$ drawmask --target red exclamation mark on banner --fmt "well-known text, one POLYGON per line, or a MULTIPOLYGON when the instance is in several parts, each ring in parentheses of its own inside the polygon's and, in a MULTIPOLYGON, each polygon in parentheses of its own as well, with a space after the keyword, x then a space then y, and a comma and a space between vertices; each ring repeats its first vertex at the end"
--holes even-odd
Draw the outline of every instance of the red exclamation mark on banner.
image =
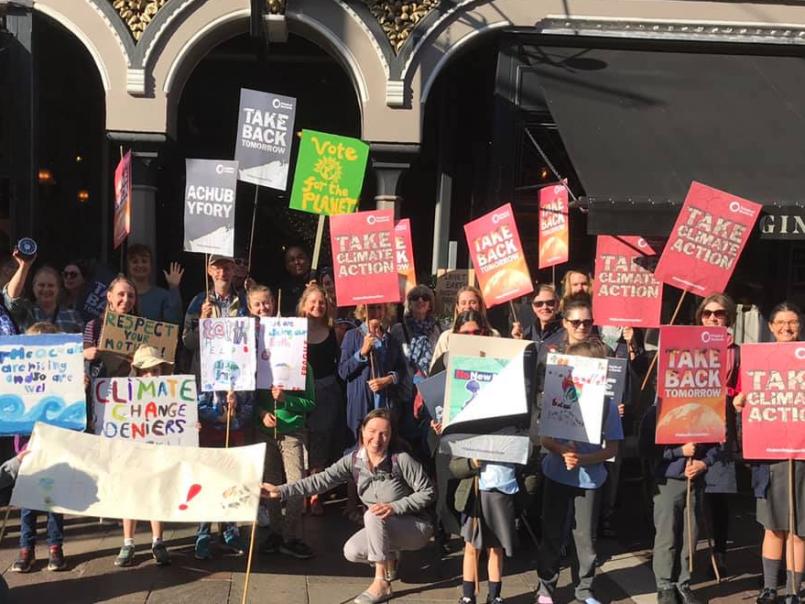
POLYGON ((186 503, 179 504, 179 510, 184 510, 188 509, 187 503, 197 495, 202 489, 201 485, 197 484, 192 484, 189 489, 186 499, 186 503))

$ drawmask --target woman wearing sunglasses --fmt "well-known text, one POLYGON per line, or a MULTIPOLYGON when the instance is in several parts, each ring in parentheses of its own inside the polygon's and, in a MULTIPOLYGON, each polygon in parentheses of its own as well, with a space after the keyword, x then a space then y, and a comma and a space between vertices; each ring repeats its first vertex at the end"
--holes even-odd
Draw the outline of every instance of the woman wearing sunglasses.
MULTIPOLYGON (((723 579, 726 574, 726 551, 729 523, 729 496, 738 493, 735 458, 738 450, 737 426, 736 416, 732 402, 738 386, 740 359, 740 348, 731 340, 727 352, 727 376, 726 381, 727 389, 726 442, 718 446, 716 460, 709 468, 705 476, 705 500, 714 542, 714 554, 719 573, 723 579)), ((707 327, 720 327, 733 328, 737 314, 736 305, 730 297, 717 293, 706 297, 699 306, 695 314, 695 323, 707 327)))
POLYGON ((62 272, 62 277, 64 285, 63 296, 63 303, 65 307, 80 311, 78 305, 84 293, 86 281, 84 270, 77 261, 66 264, 62 272))
POLYGON ((549 284, 539 284, 532 300, 531 304, 536 320, 524 330, 519 322, 513 322, 511 336, 516 339, 528 339, 534 341, 537 351, 545 344, 557 344, 567 336, 558 315, 559 300, 553 285, 549 284))

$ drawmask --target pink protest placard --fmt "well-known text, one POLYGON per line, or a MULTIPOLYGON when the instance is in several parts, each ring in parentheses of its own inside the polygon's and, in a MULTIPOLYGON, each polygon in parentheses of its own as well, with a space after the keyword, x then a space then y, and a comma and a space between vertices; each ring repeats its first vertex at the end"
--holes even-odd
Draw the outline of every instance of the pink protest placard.
POLYGON ((392 303, 401 301, 395 253, 394 220, 392 210, 378 210, 345 214, 330 216, 330 233, 337 302, 338 306, 350 306, 364 304, 392 303))
POLYGON ((569 207, 567 186, 562 185, 553 185, 539 189, 539 241, 538 268, 542 269, 557 265, 568 261, 569 251, 569 207))
POLYGON ((761 210, 761 205, 694 181, 691 185, 687 196, 656 269, 655 276, 658 280, 703 297, 724 291, 761 210))
POLYGON ((763 460, 805 459, 805 342, 746 344, 741 346, 741 389, 745 397, 745 406, 742 413, 743 458, 763 460))
POLYGON ((113 240, 114 248, 118 248, 128 236, 130 232, 130 207, 132 191, 132 173, 131 152, 129 151, 120 160, 115 170, 114 177, 115 202, 114 209, 114 225, 113 240))
POLYGON ((399 276, 400 292, 401 299, 405 298, 408 292, 417 285, 414 261, 410 219, 401 219, 395 225, 395 246, 397 270, 399 276))
POLYGON ((633 236, 598 236, 595 264, 595 276, 593 290, 593 317, 596 325, 604 325, 640 327, 658 327, 660 324, 663 284, 655 278, 652 270, 657 261, 656 251, 641 237, 633 236))
POLYGON ((489 308, 532 292, 533 287, 520 240, 511 204, 506 204, 493 211, 465 225, 464 229, 470 254, 478 279, 485 305, 489 308))

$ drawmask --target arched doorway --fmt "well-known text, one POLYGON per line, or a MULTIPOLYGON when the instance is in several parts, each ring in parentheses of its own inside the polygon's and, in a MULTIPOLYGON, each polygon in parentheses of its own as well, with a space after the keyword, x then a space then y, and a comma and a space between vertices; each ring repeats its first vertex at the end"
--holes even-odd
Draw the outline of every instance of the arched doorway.
MULTIPOLYGON (((359 138, 361 132, 360 107, 351 80, 340 64, 315 44, 297 35, 290 35, 287 43, 270 45, 264 53, 256 52, 248 36, 243 34, 222 43, 211 50, 194 69, 183 89, 177 112, 177 140, 161 173, 156 223, 169 226, 161 232, 180 233, 183 219, 183 178, 185 158, 233 158, 240 88, 248 88, 290 96, 297 99, 295 131, 310 128, 359 138)), ((293 242, 300 242, 310 249, 315 238, 317 217, 287 209, 293 175, 291 171, 287 193, 260 187, 255 227, 252 275, 260 282, 274 283, 282 277, 282 247, 293 242)), ((247 183, 239 183, 236 210, 236 252, 248 253, 255 187, 247 183)), ((160 238, 162 256, 175 257, 182 251, 182 237, 160 238)), ((189 271, 190 282, 202 283, 202 261, 194 255, 185 254, 186 263, 199 267, 189 271)), ((372 179, 366 178, 362 199, 373 199, 372 179)), ((328 247, 322 245, 322 265, 328 261, 328 247)))

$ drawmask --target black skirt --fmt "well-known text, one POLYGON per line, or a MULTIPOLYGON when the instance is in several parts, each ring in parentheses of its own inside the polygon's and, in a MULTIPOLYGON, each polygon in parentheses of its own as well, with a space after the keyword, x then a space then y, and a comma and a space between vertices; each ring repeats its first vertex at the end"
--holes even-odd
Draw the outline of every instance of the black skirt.
MULTIPOLYGON (((765 498, 758 498, 756 505, 756 516, 759 523, 767 530, 780 531, 789 531, 789 461, 783 461, 770 464, 770 475, 769 484, 765 498)), ((794 461, 795 533, 800 537, 805 536, 805 482, 805 461, 794 461)))
MULTIPOLYGON (((514 496, 506 494, 496 490, 490 491, 480 491, 481 514, 479 519, 475 519, 471 514, 462 514, 462 522, 461 535, 465 541, 472 544, 476 549, 481 550, 488 548, 503 548, 507 557, 512 557, 516 542, 514 496)), ((466 509, 475 510, 474 492, 468 500, 466 509)))

